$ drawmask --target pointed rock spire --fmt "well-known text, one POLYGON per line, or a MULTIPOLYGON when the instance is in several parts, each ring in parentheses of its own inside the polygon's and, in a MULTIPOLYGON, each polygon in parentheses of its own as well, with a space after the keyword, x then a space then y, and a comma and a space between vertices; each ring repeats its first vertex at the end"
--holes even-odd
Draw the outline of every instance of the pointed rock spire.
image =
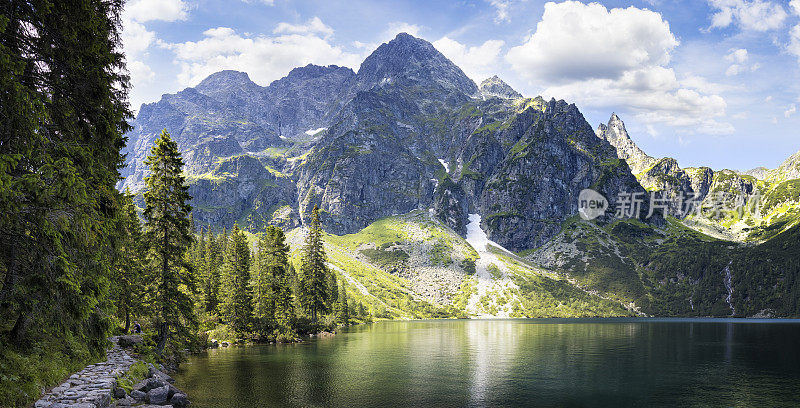
POLYGON ((616 148, 618 157, 626 160, 633 173, 636 174, 643 172, 654 164, 656 160, 641 150, 630 137, 623 122, 616 113, 612 113, 607 125, 600 124, 596 132, 598 137, 605 140, 616 148))

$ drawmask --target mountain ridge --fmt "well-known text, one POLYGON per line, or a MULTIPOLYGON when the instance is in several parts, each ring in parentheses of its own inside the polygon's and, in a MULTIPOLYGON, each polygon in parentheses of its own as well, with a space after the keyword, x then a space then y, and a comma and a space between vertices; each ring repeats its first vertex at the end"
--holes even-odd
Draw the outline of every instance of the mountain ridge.
MULTIPOLYGON (((342 279, 369 288, 368 282, 387 282, 386 293, 408 293, 414 301, 457 306, 471 315, 541 316, 523 311, 538 296, 545 296, 553 282, 537 280, 540 272, 563 278, 573 296, 594 292, 589 309, 575 306, 570 313, 668 313, 665 304, 676 300, 659 293, 667 287, 656 281, 674 272, 648 272, 648 261, 674 266, 674 259, 647 257, 641 253, 659 250, 659 242, 681 242, 691 235, 686 247, 708 252, 716 239, 732 245, 769 243, 797 228, 800 210, 793 179, 796 160, 766 174, 781 174, 771 181, 732 171, 680 167, 675 159, 650 157, 636 145, 617 114, 594 130, 575 105, 556 99, 525 98, 495 75, 478 86, 428 42, 402 33, 369 55, 356 73, 347 67, 306 65, 261 88, 240 71, 224 71, 210 75, 199 84, 142 107, 130 134, 126 178, 120 185, 139 193, 149 144, 164 127, 172 132, 184 156, 196 225, 220 230, 235 225, 256 233, 271 223, 293 232, 302 227, 312 208, 319 207, 322 224, 331 237, 359 237, 350 250, 367 252, 337 264, 342 279), (650 203, 644 199, 639 217, 619 221, 613 211, 622 193, 649 195, 662 190, 671 200, 691 192, 708 208, 717 193, 742 194, 748 203, 763 197, 766 206, 715 220, 705 208, 699 215, 671 216, 665 211, 680 210, 674 205, 648 218, 650 203), (497 270, 470 275, 470 259, 441 254, 459 236, 464 237, 474 218, 487 238, 523 257, 515 261, 492 255, 497 270), (589 187, 609 199, 607 210, 593 221, 576 221, 579 193, 589 187), (436 236, 448 236, 433 248, 423 242, 399 240, 421 222, 421 213, 432 218, 436 236), (389 218, 403 225, 396 241, 375 241, 375 228, 389 218), (443 269, 428 263, 431 256, 451 266, 443 269), (406 259, 406 264, 385 263, 385 259, 406 259), (480 287, 478 298, 469 289, 474 283, 480 287), (588 235, 593 231, 607 238, 599 241, 588 235), (584 265, 591 257, 601 268, 584 265)), ((707 312, 724 313, 720 296, 699 301, 707 312)), ((398 317, 405 313, 400 305, 379 296, 372 306, 391 305, 398 317)), ((712 279, 714 271, 692 271, 694 279, 712 279)), ((725 286, 715 280, 705 288, 720 292, 725 286)), ((699 284, 687 283, 681 290, 699 290, 699 284)), ((753 279, 744 271, 735 271, 739 279, 753 279)), ((548 309, 551 316, 562 316, 561 312, 548 309)), ((684 305, 673 309, 688 313, 684 305)), ((753 310, 742 304, 736 310, 753 310)))

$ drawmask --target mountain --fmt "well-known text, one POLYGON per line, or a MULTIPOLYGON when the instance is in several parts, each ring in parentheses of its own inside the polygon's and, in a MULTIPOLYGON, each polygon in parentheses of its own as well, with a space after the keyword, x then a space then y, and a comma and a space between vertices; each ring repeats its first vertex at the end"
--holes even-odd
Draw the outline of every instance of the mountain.
POLYGON ((637 146, 616 114, 594 131, 576 106, 563 100, 523 97, 495 75, 478 86, 427 41, 402 33, 367 56, 357 71, 342 67, 306 65, 265 86, 253 83, 245 72, 216 72, 197 85, 141 107, 128 137, 125 177, 119 186, 140 194, 146 169, 143 163, 155 138, 165 128, 173 134, 185 159, 195 225, 220 230, 235 225, 254 233, 276 224, 287 230, 295 253, 301 245, 306 217, 319 206, 331 266, 362 302, 383 317, 535 316, 714 315, 771 313, 782 316, 796 313, 769 300, 794 297, 792 286, 762 289, 777 282, 793 282, 799 271, 773 248, 790 244, 800 220, 800 180, 796 180, 797 156, 760 178, 728 170, 681 168, 675 159, 650 157, 637 146), (700 214, 675 215, 681 204, 650 210, 650 198, 662 193, 671 200, 692 193, 704 206, 700 214), (591 222, 578 217, 579 196, 588 188, 607 198, 608 203, 591 222), (639 217, 619 219, 614 212, 626 193, 642 196, 639 217), (719 195, 730 205, 740 195, 747 205, 741 212, 715 211, 719 195), (753 275, 748 260, 775 256, 776 262, 753 275), (726 277, 733 279, 734 295, 727 291, 726 277))
POLYGON ((484 98, 495 97, 507 99, 513 99, 520 98, 523 96, 516 91, 496 75, 484 80, 479 86, 480 93, 484 98))

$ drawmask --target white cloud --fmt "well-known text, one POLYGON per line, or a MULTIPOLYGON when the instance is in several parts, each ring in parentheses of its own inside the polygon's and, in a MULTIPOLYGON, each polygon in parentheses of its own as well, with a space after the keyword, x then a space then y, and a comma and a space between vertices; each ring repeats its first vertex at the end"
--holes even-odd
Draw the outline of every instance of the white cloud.
POLYGON ((708 0, 710 6, 717 11, 711 16, 711 28, 724 28, 734 24, 744 30, 761 31, 761 32, 776 29, 782 27, 785 21, 788 16, 784 8, 780 5, 767 0, 708 0))
POLYGON ((516 72, 530 80, 532 85, 543 87, 543 96, 569 100, 589 107, 607 109, 624 106, 631 110, 644 124, 666 124, 672 126, 687 127, 696 132, 715 134, 733 133, 733 126, 715 119, 725 115, 727 104, 721 96, 713 94, 721 88, 700 76, 687 76, 680 79, 669 65, 671 53, 680 44, 660 14, 649 10, 632 7, 609 10, 597 3, 585 4, 575 1, 568 1, 561 3, 547 3, 542 19, 533 35, 523 44, 510 50, 505 58, 516 72))
POLYGON ((273 32, 275 33, 294 34, 320 34, 327 37, 333 34, 333 29, 323 23, 319 17, 313 17, 304 24, 298 25, 293 25, 285 22, 279 23, 273 32))
POLYGON ((790 31, 790 42, 787 46, 787 51, 791 54, 799 58, 800 60, 800 24, 793 27, 790 31))
POLYGON ((733 49, 729 54, 725 56, 725 60, 732 63, 742 64, 746 62, 749 58, 747 49, 733 49))
POLYGON ((744 72, 754 72, 760 68, 759 62, 748 66, 749 55, 747 49, 732 49, 730 53, 725 56, 725 60, 731 64, 726 71, 726 76, 734 76, 744 72))
POLYGON ((150 45, 154 43, 156 37, 154 32, 148 31, 144 25, 138 22, 132 20, 123 21, 123 30, 121 35, 124 51, 128 58, 137 57, 146 52, 150 45))
POLYGON ((790 6, 794 14, 800 16, 800 0, 791 0, 790 2, 790 6))
POLYGON ((784 112, 784 114, 785 118, 789 118, 796 113, 797 109, 797 108, 795 104, 790 104, 786 109, 784 112))
POLYGON ((360 56, 343 51, 340 47, 334 45, 317 33, 247 36, 226 27, 218 27, 204 31, 202 40, 164 45, 175 52, 177 62, 182 69, 177 78, 183 86, 193 86, 212 73, 227 69, 246 71, 252 80, 260 84, 265 85, 286 75, 292 68, 312 63, 320 65, 334 64, 356 68, 361 60, 360 56))
POLYGON ((155 78, 155 74, 150 67, 150 66, 138 60, 134 60, 127 64, 127 67, 130 73, 131 77, 137 79, 133 86, 139 86, 147 84, 152 82, 155 78))
POLYGON ((147 85, 153 83, 156 74, 146 62, 150 48, 154 44, 158 42, 156 33, 147 29, 146 23, 154 21, 162 21, 171 22, 184 20, 188 17, 189 5, 181 0, 131 0, 126 4, 122 14, 122 29, 121 37, 132 87, 130 98, 132 107, 137 110, 142 101, 142 94, 146 92, 147 85))
POLYGON ((662 65, 669 62, 671 52, 679 43, 670 30, 668 24, 658 13, 633 7, 607 10, 603 5, 596 3, 585 5, 576 1, 568 1, 561 3, 546 3, 543 18, 537 25, 535 33, 522 45, 512 48, 506 57, 514 69, 523 75, 558 81, 566 79, 616 78, 626 71, 645 65, 662 65))
POLYGON ((170 22, 187 19, 189 7, 187 3, 181 0, 132 0, 126 4, 124 12, 124 17, 128 19, 142 23, 150 21, 165 21, 170 22))
POLYGON ((500 40, 488 40, 479 46, 474 46, 470 47, 449 38, 445 37, 433 42, 434 47, 463 70, 470 78, 479 83, 493 74, 493 70, 499 65, 499 56, 504 42, 500 40))
POLYGON ((490 5, 495 8, 496 12, 495 22, 498 23, 505 21, 510 21, 508 9, 510 5, 510 1, 506 0, 488 0, 490 5))

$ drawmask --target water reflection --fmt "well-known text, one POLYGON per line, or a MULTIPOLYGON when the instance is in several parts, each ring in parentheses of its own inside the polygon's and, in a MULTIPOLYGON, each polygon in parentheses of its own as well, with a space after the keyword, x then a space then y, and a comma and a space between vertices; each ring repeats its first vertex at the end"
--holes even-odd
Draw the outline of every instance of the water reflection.
POLYGON ((800 364, 800 322, 780 324, 697 320, 532 320, 385 322, 352 328, 343 334, 299 344, 222 349, 192 358, 177 377, 178 385, 188 391, 194 407, 337 406, 555 406, 800 406, 800 364))

